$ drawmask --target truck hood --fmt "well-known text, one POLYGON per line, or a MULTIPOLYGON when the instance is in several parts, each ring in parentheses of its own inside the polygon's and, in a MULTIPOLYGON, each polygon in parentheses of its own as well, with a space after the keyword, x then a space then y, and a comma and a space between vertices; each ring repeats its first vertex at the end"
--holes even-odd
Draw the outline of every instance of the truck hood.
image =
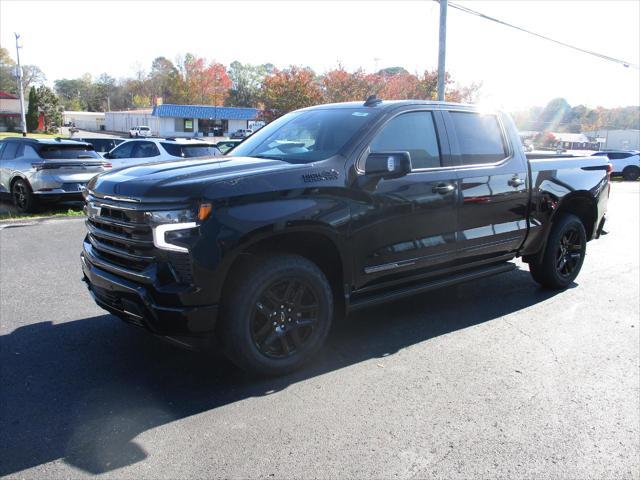
POLYGON ((204 159, 190 159, 150 163, 122 168, 96 176, 87 185, 89 192, 97 197, 112 196, 158 203, 188 201, 202 196, 203 192, 214 183, 268 173, 274 173, 294 169, 304 168, 306 165, 292 164, 283 161, 248 157, 219 157, 204 159))

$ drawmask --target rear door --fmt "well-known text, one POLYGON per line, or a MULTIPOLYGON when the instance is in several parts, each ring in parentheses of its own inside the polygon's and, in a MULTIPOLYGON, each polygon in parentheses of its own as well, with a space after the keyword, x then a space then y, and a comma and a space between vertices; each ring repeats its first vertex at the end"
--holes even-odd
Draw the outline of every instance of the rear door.
POLYGON ((358 202, 353 213, 353 242, 355 254, 354 259, 357 287, 361 292, 397 282, 406 281, 421 275, 429 275, 454 263, 455 251, 456 212, 458 192, 455 170, 448 165, 450 158, 448 144, 445 139, 441 114, 436 111, 410 111, 398 114, 381 127, 369 143, 367 152, 407 151, 411 154, 412 172, 403 177, 394 179, 383 179, 362 187, 359 193, 362 201, 358 202))
POLYGON ((515 148, 520 139, 508 137, 504 122, 509 120, 497 114, 485 114, 467 111, 451 111, 444 113, 453 155, 459 157, 460 167, 456 170, 460 188, 460 206, 458 215, 457 248, 460 263, 488 262, 513 253, 522 243, 526 234, 526 215, 528 199, 528 170, 527 163, 521 148, 515 148))

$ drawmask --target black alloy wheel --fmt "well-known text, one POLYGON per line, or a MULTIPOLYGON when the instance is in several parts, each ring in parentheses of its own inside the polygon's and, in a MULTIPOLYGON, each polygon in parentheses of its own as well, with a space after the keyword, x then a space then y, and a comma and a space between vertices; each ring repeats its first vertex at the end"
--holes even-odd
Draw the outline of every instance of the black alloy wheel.
POLYGON ((17 210, 21 212, 32 212, 35 207, 35 200, 28 184, 23 179, 16 179, 12 185, 11 192, 13 203, 17 210))
POLYGON ((298 353, 305 345, 311 337, 318 321, 319 307, 318 300, 313 290, 303 279, 293 277, 276 281, 264 289, 254 307, 253 317, 251 321, 251 335, 257 349, 267 357, 279 359, 289 357, 298 353))
POLYGON ((576 228, 572 228, 565 231, 561 237, 558 247, 556 257, 556 269, 559 275, 563 277, 570 277, 581 262, 582 254, 582 245, 579 232, 576 228))
POLYGON ((253 256, 233 272, 223 299, 219 323, 217 330, 221 345, 227 357, 242 369, 258 375, 282 375, 298 369, 318 352, 324 343, 330 329, 334 313, 332 289, 324 273, 316 264, 301 256, 275 253, 253 256))
POLYGON ((529 264, 530 273, 536 282, 546 288, 553 289, 565 289, 574 281, 581 269, 585 258, 587 238, 584 226, 579 218, 571 214, 560 214, 553 222, 550 232, 548 236, 545 249, 538 258, 532 260, 529 264))

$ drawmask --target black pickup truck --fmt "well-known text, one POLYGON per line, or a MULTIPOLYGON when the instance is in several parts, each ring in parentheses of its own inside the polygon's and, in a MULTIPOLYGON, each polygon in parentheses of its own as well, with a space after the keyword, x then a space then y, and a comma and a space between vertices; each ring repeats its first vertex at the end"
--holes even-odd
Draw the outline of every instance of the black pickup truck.
POLYGON ((263 374, 283 374, 298 367, 322 347, 334 317, 363 307, 515 269, 510 260, 522 256, 539 285, 557 290, 572 284, 583 264, 587 242, 601 235, 610 188, 608 160, 600 157, 527 160, 513 122, 504 113, 480 111, 468 105, 415 101, 381 101, 371 97, 367 102, 322 105, 292 112, 264 127, 235 148, 230 156, 138 165, 95 176, 85 192, 88 231, 81 256, 84 279, 97 303, 123 320, 188 345, 212 337, 231 360, 244 369, 263 374))

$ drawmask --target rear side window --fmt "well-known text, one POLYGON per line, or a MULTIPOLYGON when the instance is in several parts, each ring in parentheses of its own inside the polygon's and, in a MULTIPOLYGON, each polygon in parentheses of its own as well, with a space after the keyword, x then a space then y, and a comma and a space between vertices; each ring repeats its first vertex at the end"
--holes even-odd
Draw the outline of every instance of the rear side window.
POLYGON ((100 159, 101 157, 94 151, 92 147, 81 145, 42 145, 39 149, 40 156, 45 159, 100 159))
POLYGON ((460 149, 461 159, 463 165, 486 164, 499 162, 507 157, 507 151, 501 129, 496 116, 492 115, 483 115, 475 113, 459 112, 450 112, 450 116, 454 125, 455 130, 460 149))
POLYGON ((398 116, 389 121, 376 135, 370 145, 370 152, 407 151, 411 154, 412 168, 416 169, 427 168, 436 168, 441 166, 438 142, 433 117, 430 112, 410 112, 398 116))
POLYGON ((620 159, 624 159, 629 157, 632 156, 632 153, 624 152, 609 152, 607 155, 609 159, 614 160, 620 159))
POLYGON ((171 155, 177 157, 185 158, 202 157, 215 156, 220 154, 220 151, 215 146, 211 145, 198 144, 194 145, 186 145, 167 143, 162 143, 163 148, 171 155))
POLYGON ((136 142, 136 146, 134 150, 133 158, 148 158, 158 156, 161 154, 155 144, 151 142, 136 142))
POLYGON ((15 158, 18 145, 17 142, 7 142, 4 149, 2 150, 2 154, 0 158, 8 160, 13 159, 15 158))

